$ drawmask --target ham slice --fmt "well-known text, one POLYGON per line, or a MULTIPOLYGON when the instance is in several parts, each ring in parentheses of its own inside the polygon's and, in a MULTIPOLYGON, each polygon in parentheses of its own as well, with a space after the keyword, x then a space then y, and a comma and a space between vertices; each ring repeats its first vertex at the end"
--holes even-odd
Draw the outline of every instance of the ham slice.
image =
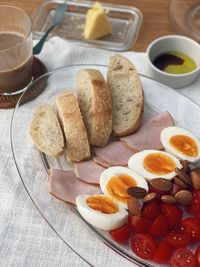
POLYGON ((89 161, 86 161, 75 163, 73 165, 74 170, 76 177, 85 182, 93 184, 99 184, 99 179, 101 174, 105 169, 105 168, 101 166, 92 160, 87 160, 89 161))
POLYGON ((163 149, 163 147, 160 140, 160 135, 162 130, 167 127, 175 125, 174 124, 174 122, 171 116, 168 112, 163 112, 151 118, 142 124, 142 125, 137 132, 128 136, 122 137, 119 139, 123 142, 131 149, 139 151, 149 149, 154 149, 158 150, 163 149))
POLYGON ((116 141, 108 144, 107 146, 103 147, 95 147, 93 148, 94 156, 94 161, 101 165, 105 167, 116 166, 126 166, 128 165, 128 161, 129 159, 135 152, 130 149, 121 142, 120 141, 116 141))
POLYGON ((67 171, 55 169, 50 169, 49 172, 50 177, 49 178, 48 189, 50 193, 59 199, 64 201, 67 202, 74 204, 76 203, 76 196, 86 194, 90 195, 97 194, 102 194, 102 193, 99 186, 92 185, 81 181, 81 180, 77 179, 74 173, 74 171, 67 171))

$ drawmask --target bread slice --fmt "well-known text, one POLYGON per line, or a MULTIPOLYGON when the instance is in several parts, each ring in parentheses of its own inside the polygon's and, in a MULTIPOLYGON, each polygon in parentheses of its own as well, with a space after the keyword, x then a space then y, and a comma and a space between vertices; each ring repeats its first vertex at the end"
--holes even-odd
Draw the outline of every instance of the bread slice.
POLYGON ((66 140, 67 148, 67 156, 69 160, 73 162, 77 162, 81 161, 90 157, 90 147, 88 141, 87 133, 84 125, 78 103, 76 98, 72 92, 68 91, 56 97, 56 104, 59 118, 63 127, 64 132, 66 140))
POLYGON ((102 74, 98 70, 92 69, 87 69, 78 71, 77 80, 78 90, 77 95, 80 108, 88 134, 89 144, 96 146, 105 146, 107 143, 111 133, 112 129, 112 105, 110 93, 106 82, 102 74))
POLYGON ((107 81, 111 94, 112 101, 113 123, 113 131, 114 135, 118 136, 122 136, 130 134, 136 131, 139 127, 142 119, 144 102, 143 97, 143 91, 141 82, 138 74, 134 66, 128 59, 123 56, 119 55, 114 55, 110 60, 108 70, 107 81))
POLYGON ((39 150, 50 156, 61 156, 64 151, 64 139, 63 135, 58 119, 51 106, 47 105, 44 105, 37 108, 31 122, 30 127, 30 135, 32 139, 33 142, 39 150))

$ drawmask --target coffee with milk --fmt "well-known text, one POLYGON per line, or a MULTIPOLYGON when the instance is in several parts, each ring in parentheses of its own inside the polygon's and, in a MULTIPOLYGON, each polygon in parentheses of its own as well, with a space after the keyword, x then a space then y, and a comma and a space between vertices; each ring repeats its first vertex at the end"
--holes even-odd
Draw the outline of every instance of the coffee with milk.
POLYGON ((0 93, 10 93, 22 89, 31 81, 32 75, 32 51, 31 46, 30 48, 31 43, 26 41, 26 37, 18 32, 0 32, 0 93))

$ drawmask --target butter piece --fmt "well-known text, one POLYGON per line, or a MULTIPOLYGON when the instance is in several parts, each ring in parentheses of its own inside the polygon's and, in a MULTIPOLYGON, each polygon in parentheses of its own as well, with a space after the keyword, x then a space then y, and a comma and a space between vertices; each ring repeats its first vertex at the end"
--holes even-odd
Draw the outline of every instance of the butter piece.
POLYGON ((93 7, 93 8, 88 10, 86 17, 86 21, 84 29, 84 38, 90 40, 98 39, 99 38, 106 35, 107 34, 111 33, 112 31, 111 25, 105 12, 102 6, 99 2, 96 2, 93 7))

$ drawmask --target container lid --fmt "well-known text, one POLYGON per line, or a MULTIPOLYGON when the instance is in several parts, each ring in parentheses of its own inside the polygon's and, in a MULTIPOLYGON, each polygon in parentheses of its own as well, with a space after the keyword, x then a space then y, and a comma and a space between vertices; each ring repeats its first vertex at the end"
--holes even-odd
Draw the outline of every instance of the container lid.
MULTIPOLYGON (((136 41, 139 32, 143 17, 141 12, 137 8, 126 6, 102 3, 103 8, 108 11, 108 17, 110 22, 112 26, 112 33, 104 37, 97 40, 87 41, 89 40, 84 39, 83 33, 86 16, 88 9, 92 8, 95 2, 83 1, 66 1, 67 5, 67 9, 61 24, 55 28, 52 32, 52 36, 55 35, 59 36, 77 44, 96 47, 116 51, 122 51, 130 49, 136 41)), ((45 1, 40 7, 33 15, 33 30, 34 36, 40 37, 52 24, 52 19, 54 15, 56 7, 64 2, 51 0, 49 1, 45 1)))

